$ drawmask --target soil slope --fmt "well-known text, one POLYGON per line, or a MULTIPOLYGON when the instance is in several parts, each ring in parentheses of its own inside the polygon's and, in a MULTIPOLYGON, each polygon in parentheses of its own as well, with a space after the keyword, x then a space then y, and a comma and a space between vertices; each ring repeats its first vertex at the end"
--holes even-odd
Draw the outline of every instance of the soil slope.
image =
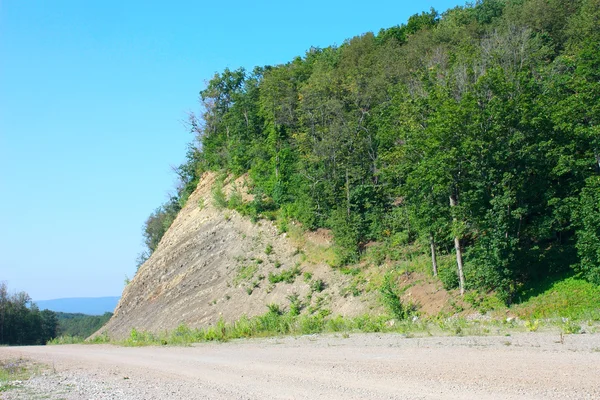
MULTIPOLYGON (((106 333, 116 339, 128 336, 132 328, 156 333, 174 329, 182 323, 194 328, 213 324, 221 318, 230 323, 243 315, 252 316, 266 313, 268 304, 275 303, 285 309, 289 303, 288 296, 296 294, 303 300, 307 308, 312 304, 337 314, 348 316, 379 312, 375 302, 367 296, 341 296, 352 278, 336 272, 326 264, 310 262, 286 234, 280 234, 271 222, 262 220, 254 224, 234 211, 215 207, 211 190, 216 180, 215 174, 206 173, 151 257, 142 265, 134 278, 126 287, 112 319, 97 334, 106 333), (268 273, 279 274, 296 266, 302 270, 293 283, 269 283, 268 273), (324 291, 311 295, 310 282, 320 278, 327 284, 324 291), (311 280, 303 278, 306 271, 313 275, 311 280)), ((327 240, 312 232, 304 238, 316 246, 327 246, 327 240)), ((233 185, 239 189, 244 186, 243 178, 225 185, 224 192, 231 191, 233 185)))

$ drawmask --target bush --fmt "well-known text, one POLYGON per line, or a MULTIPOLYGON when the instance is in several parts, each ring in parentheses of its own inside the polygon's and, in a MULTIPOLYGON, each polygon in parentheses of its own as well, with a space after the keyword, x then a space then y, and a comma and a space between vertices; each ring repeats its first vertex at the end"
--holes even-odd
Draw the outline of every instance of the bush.
POLYGON ((243 208, 244 204, 243 199, 241 192, 236 188, 238 187, 234 187, 231 193, 227 202, 227 207, 231 209, 233 209, 239 211, 243 208))
POLYGON ((575 220, 580 221, 580 226, 576 233, 577 241, 576 245, 580 259, 580 263, 577 268, 587 280, 596 284, 600 285, 600 177, 593 177, 588 180, 580 198, 579 207, 575 214, 575 220))
POLYGON ((452 263, 440 263, 438 266, 438 276, 443 285, 444 289, 449 290, 458 288, 459 284, 459 280, 458 273, 454 264, 452 263))
POLYGON ((211 192, 214 206, 218 209, 222 209, 227 207, 228 203, 226 196, 223 190, 223 186, 221 182, 216 182, 213 187, 211 192))
POLYGON ((302 309, 303 305, 297 293, 290 294, 287 298, 290 302, 289 314, 292 316, 296 316, 299 315, 302 309))
POLYGON ((402 303, 400 296, 397 292, 393 281, 390 274, 386 274, 380 291, 382 298, 383 303, 394 317, 399 320, 403 320, 408 317, 411 311, 409 307, 405 307, 402 303))
POLYGON ((160 241, 173 222, 181 208, 176 197, 172 197, 169 202, 156 209, 147 219, 144 224, 143 234, 146 247, 149 251, 146 257, 149 257, 154 251, 160 242, 160 241))
POLYGON ((341 266, 356 262, 358 261, 359 253, 359 241, 360 235, 359 228, 361 224, 360 218, 354 214, 347 215, 346 209, 340 208, 333 212, 329 220, 330 227, 334 235, 337 266, 341 266))

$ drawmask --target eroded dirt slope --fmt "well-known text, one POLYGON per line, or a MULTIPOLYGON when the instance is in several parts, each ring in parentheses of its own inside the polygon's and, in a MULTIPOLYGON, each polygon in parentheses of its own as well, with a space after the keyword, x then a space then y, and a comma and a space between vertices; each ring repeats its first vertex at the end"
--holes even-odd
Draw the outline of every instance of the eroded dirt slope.
MULTIPOLYGON (((266 304, 275 303, 284 307, 289 304, 288 296, 298 294, 307 307, 318 302, 321 308, 331 310, 333 314, 349 316, 377 312, 376 302, 369 300, 369 296, 343 296, 343 290, 352 278, 338 273, 325 264, 307 262, 295 243, 284 234, 280 234, 272 223, 262 220, 256 224, 229 209, 220 210, 215 207, 211 190, 217 177, 207 172, 149 260, 141 266, 135 277, 126 287, 112 319, 97 334, 105 332, 112 338, 126 337, 133 328, 144 331, 159 332, 173 329, 183 323, 191 327, 201 327, 215 323, 221 318, 230 322, 243 315, 252 316, 267 312, 266 304), (268 272, 277 274, 290 269, 297 265, 303 272, 291 283, 269 284, 268 272), (324 291, 310 295, 310 282, 321 278, 327 284, 324 291), (311 281, 304 278, 304 272, 312 274, 311 281)), ((240 178, 235 183, 237 188, 243 187, 244 182, 240 178)), ((231 190, 232 184, 226 184, 225 191, 231 190)))

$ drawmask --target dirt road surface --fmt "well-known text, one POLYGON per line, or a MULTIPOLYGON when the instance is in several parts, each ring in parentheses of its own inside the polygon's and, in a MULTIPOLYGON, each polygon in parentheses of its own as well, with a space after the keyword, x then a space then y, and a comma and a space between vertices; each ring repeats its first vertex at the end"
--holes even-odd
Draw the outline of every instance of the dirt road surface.
POLYGON ((109 345, 77 345, 0 348, 0 360, 22 357, 46 364, 47 368, 18 388, 0 394, 2 399, 66 399, 70 400, 113 399, 444 399, 600 399, 600 334, 566 335, 562 340, 558 333, 531 333, 500 337, 445 337, 407 338, 400 335, 352 334, 348 337, 326 335, 237 341, 227 343, 201 344, 188 347, 120 347, 109 345))

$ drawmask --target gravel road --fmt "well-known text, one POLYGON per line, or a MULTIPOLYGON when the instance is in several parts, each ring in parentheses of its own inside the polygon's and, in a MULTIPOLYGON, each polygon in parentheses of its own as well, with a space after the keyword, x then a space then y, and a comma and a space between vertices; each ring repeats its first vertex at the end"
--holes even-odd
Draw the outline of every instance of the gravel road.
POLYGON ((561 340, 559 334, 531 333, 500 337, 446 337, 406 338, 400 335, 352 334, 349 338, 327 335, 237 341, 221 344, 201 344, 188 347, 152 347, 130 348, 107 345, 75 345, 28 347, 0 347, 0 360, 21 357, 46 364, 47 368, 18 388, 0 394, 1 399, 66 399, 70 400, 125 399, 449 399, 600 399, 600 335, 567 335, 561 340))

